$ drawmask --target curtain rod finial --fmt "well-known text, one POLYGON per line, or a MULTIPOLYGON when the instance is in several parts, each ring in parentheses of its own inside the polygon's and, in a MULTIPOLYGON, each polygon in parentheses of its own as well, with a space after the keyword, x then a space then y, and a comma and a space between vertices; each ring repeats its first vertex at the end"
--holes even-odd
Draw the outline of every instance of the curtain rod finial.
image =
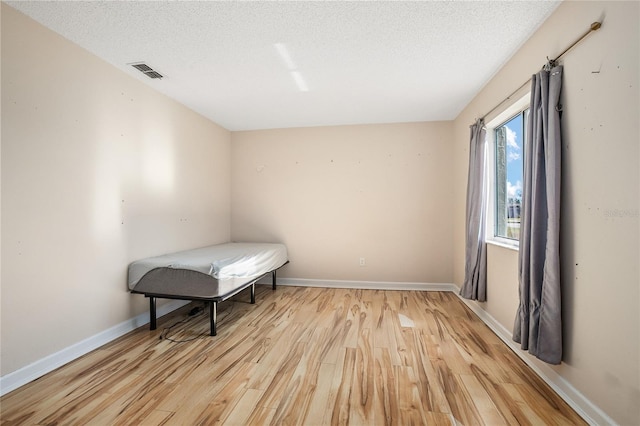
POLYGON ((602 25, 601 22, 593 22, 591 25, 591 30, 594 31, 595 31, 601 28, 602 25))

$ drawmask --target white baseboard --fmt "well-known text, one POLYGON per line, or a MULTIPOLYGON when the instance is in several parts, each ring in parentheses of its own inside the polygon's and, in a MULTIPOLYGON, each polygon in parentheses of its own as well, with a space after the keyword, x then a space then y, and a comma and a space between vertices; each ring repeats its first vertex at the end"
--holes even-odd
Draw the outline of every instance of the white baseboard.
MULTIPOLYGON (((277 278, 277 285, 290 286, 310 287, 333 288, 363 289, 380 290, 398 290, 421 291, 457 291, 457 287, 453 284, 445 283, 398 282, 366 281, 325 280, 309 279, 277 278)), ((266 278, 258 282, 261 284, 271 284, 271 278, 266 278)))
POLYGON ((492 316, 474 302, 461 297, 456 286, 455 292, 462 301, 520 358, 544 381, 573 409, 588 423, 592 425, 616 425, 616 422, 575 388, 552 368, 541 362, 534 362, 534 359, 525 351, 521 349, 519 344, 512 339, 512 334, 492 316))
MULTIPOLYGON (((554 370, 541 363, 537 363, 512 340, 510 332, 492 316, 473 302, 459 297, 467 306, 544 381, 586 421, 593 425, 613 425, 617 423, 588 399, 554 370)), ((0 378, 0 396, 12 391, 84 355, 149 322, 149 313, 146 312, 106 330, 0 378)), ((366 281, 349 281, 281 278, 277 278, 277 285, 289 286, 389 290, 432 291, 450 291, 459 296, 459 289, 456 285, 448 283, 388 282, 366 281)), ((158 308, 157 317, 162 316, 185 305, 189 301, 172 300, 158 308)), ((262 279, 258 284, 271 284, 271 277, 262 279)))
MULTIPOLYGON (((86 354, 106 344, 143 325, 149 323, 149 311, 146 312, 81 341, 24 367, 16 371, 0 377, 0 396, 4 395, 86 354)), ((189 303, 189 301, 173 300, 158 307, 157 312, 157 317, 160 317, 189 303)))

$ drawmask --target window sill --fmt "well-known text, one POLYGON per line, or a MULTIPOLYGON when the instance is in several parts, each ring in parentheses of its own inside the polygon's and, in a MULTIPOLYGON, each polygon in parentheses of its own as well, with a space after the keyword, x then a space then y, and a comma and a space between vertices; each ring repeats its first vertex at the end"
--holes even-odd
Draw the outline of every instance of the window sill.
POLYGON ((518 242, 513 243, 509 242, 491 239, 492 240, 486 240, 486 243, 508 249, 516 251, 519 251, 519 246, 518 242))

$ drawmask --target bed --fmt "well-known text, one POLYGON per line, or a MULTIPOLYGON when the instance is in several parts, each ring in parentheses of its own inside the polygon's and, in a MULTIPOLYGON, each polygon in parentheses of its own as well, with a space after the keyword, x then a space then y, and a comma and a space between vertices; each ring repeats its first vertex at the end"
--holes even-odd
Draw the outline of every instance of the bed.
POLYGON ((128 286, 131 293, 144 295, 150 302, 150 330, 156 329, 156 298, 203 301, 209 305, 210 335, 215 336, 217 332, 217 304, 249 288, 251 292, 251 304, 255 303, 255 283, 268 274, 272 275, 272 288, 276 290, 276 271, 289 262, 286 248, 283 244, 261 243, 225 243, 143 259, 130 263, 128 270, 128 286))

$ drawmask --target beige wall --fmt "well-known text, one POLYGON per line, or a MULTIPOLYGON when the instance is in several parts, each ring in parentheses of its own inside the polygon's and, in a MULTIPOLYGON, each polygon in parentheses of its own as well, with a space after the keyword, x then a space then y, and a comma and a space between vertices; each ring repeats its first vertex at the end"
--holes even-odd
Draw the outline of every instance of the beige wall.
POLYGON ((1 306, 2 376, 142 313, 148 306, 143 297, 129 294, 126 287, 126 264, 138 258, 230 239, 230 133, 130 77, 2 3, 2 261, 1 306))
POLYGON ((237 240, 283 241, 288 246, 291 264, 284 268, 282 276, 295 278, 376 281, 448 283, 452 282, 451 199, 452 123, 433 123, 348 126, 238 132, 232 133, 232 239, 237 240), (366 267, 359 267, 359 257, 365 257, 366 267))
MULTIPOLYGON (((454 251, 455 281, 460 286, 464 275, 464 210, 468 148, 468 127, 474 120, 497 104, 542 66, 546 57, 560 52, 595 21, 604 18, 603 26, 564 57, 563 118, 563 169, 562 272, 564 299, 565 360, 554 370, 620 424, 640 424, 640 358, 639 193, 639 99, 640 95, 639 40, 639 2, 565 2, 482 91, 455 121, 454 173, 455 193, 454 251)), ((511 331, 517 303, 517 252, 493 246, 488 250, 488 303, 480 305, 511 331)))

